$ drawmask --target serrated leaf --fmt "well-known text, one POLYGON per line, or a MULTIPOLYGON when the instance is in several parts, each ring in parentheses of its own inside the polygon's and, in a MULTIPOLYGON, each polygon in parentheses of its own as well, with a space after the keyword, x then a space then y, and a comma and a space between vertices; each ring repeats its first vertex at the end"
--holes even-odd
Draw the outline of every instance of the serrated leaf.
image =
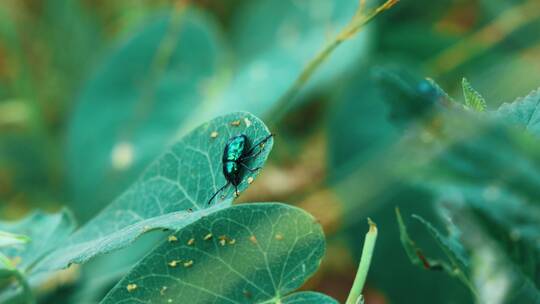
POLYGON ((445 236, 428 221, 424 219, 418 215, 413 215, 413 219, 414 218, 423 224, 431 235, 437 242, 440 247, 450 260, 454 267, 461 266, 460 269, 464 270, 469 266, 468 258, 463 247, 460 242, 451 236, 445 236), (460 263, 461 265, 457 264, 460 263))
POLYGON ((468 107, 475 111, 479 112, 483 112, 486 108, 486 104, 485 100, 480 93, 475 90, 470 84, 465 77, 462 80, 462 87, 464 96, 465 104, 468 107))
POLYGON ((283 298, 283 303, 305 303, 310 300, 321 299, 326 303, 337 303, 322 295, 302 293, 287 298, 287 295, 302 285, 308 277, 314 273, 323 257, 325 244, 322 229, 312 216, 295 207, 274 203, 262 203, 259 204, 240 205, 213 213, 182 229, 174 234, 146 257, 124 278, 116 285, 101 303, 117 303, 123 301, 162 303, 178 302, 207 303, 217 302, 230 303, 279 303, 283 298))
POLYGON ((445 103, 457 103, 434 79, 430 78, 425 78, 425 82, 421 82, 419 86, 420 91, 425 91, 426 94, 430 94, 434 98, 438 99, 440 103, 444 104, 445 103))
MULTIPOLYGON (((540 287, 537 282, 540 272, 540 253, 537 242, 540 231, 538 224, 540 220, 540 210, 537 203, 540 186, 539 162, 540 148, 537 138, 498 121, 480 119, 460 123, 460 131, 467 135, 455 142, 429 162, 429 166, 422 169, 424 175, 419 183, 430 188, 437 198, 456 209, 453 219, 464 231, 462 238, 465 246, 475 255, 483 256, 486 251, 492 256, 498 266, 497 270, 508 286, 499 292, 506 303, 536 303, 540 297, 540 287), (463 132, 469 124, 475 132, 463 132)), ((467 268, 482 269, 478 264, 473 263, 467 268)), ((480 294, 489 293, 489 288, 482 292, 483 286, 479 285, 480 294)), ((487 270, 485 265, 482 271, 487 270)))
POLYGON ((409 235, 408 231, 400 212, 397 207, 395 210, 400 236, 400 240, 405 251, 409 259, 414 265, 421 266, 428 268, 431 266, 427 260, 423 260, 426 259, 421 251, 416 245, 409 235))
MULTIPOLYGON (((421 249, 417 247, 408 234, 399 210, 396 209, 396 214, 399 226, 402 244, 411 262, 418 266, 422 266, 426 269, 435 270, 444 270, 448 275, 458 277, 476 296, 476 291, 469 279, 469 258, 465 253, 464 249, 459 240, 452 236, 444 236, 429 222, 417 215, 413 215, 414 218, 424 225, 426 229, 436 242, 446 256, 446 261, 429 258, 423 255, 421 249)), ((454 225, 452 229, 456 229, 454 225)))
MULTIPOLYGON (((97 216, 72 235, 68 241, 41 263, 41 270, 62 268, 74 263, 83 263, 96 255, 106 253, 127 246, 141 234, 154 229, 179 229, 193 222, 231 205, 234 189, 228 186, 223 193, 223 201, 220 194, 211 205, 206 204, 210 197, 226 182, 222 172, 222 155, 225 145, 232 136, 243 134, 247 135, 253 145, 270 134, 265 125, 256 117, 248 113, 238 112, 216 118, 200 126, 184 137, 147 168, 138 181, 129 188, 97 216)), ((261 154, 249 163, 249 167, 262 167, 272 147, 273 142, 271 138, 264 146, 261 154)), ((258 172, 246 174, 237 189, 241 192, 248 187, 247 176, 256 177, 258 172)))
POLYGON ((528 94, 526 97, 518 98, 514 102, 502 104, 497 111, 494 112, 494 116, 508 123, 525 129, 538 137, 540 134, 540 111, 537 110, 540 106, 540 89, 537 89, 528 94))

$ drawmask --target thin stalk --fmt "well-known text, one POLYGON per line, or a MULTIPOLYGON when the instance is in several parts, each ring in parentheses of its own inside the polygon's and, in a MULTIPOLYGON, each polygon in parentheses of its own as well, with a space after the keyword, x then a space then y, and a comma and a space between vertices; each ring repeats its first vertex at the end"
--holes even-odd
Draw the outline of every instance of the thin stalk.
POLYGON ((352 19, 338 35, 317 54, 307 65, 292 85, 278 101, 273 108, 272 113, 267 116, 271 118, 271 126, 278 122, 291 107, 291 102, 314 73, 335 49, 341 44, 362 30, 364 26, 374 19, 379 14, 393 7, 399 0, 388 0, 383 4, 366 14, 362 13, 365 7, 365 0, 361 0, 359 7, 352 19))
POLYGON ((15 277, 21 286, 24 299, 25 303, 28 304, 35 304, 36 302, 31 288, 23 274, 18 270, 15 270, 13 273, 15 277))
POLYGON ((373 254, 374 249, 378 233, 376 224, 372 220, 368 218, 369 229, 366 235, 362 252, 361 258, 356 276, 352 287, 346 302, 346 304, 354 304, 363 303, 362 291, 365 283, 373 254))
POLYGON ((499 43, 520 28, 532 22, 540 16, 540 3, 536 0, 528 0, 505 11, 497 18, 478 30, 437 55, 427 63, 426 67, 434 73, 439 75, 447 73, 462 65, 472 58, 481 54, 499 43))

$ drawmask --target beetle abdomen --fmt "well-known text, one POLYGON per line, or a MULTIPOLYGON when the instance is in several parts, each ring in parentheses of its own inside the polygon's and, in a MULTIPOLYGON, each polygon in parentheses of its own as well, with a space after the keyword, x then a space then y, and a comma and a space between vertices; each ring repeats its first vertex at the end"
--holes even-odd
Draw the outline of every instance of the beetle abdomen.
POLYGON ((235 186, 239 185, 240 181, 240 176, 239 171, 240 169, 238 163, 234 161, 225 161, 223 164, 223 173, 227 181, 229 181, 235 186))

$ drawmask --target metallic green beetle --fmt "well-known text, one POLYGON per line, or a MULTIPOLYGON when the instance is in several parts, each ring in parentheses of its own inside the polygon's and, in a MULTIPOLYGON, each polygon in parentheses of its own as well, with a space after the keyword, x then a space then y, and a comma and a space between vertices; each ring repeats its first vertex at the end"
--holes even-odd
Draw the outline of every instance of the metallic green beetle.
POLYGON ((247 160, 255 158, 263 151, 262 146, 267 141, 274 135, 272 133, 251 147, 247 136, 243 134, 230 138, 225 147, 222 158, 222 166, 223 174, 227 182, 224 186, 217 190, 208 201, 209 205, 217 194, 231 184, 235 187, 235 192, 238 196, 238 186, 241 182, 243 173, 243 169, 254 172, 260 169, 260 167, 254 168, 249 168, 245 162, 247 160), (257 153, 253 153, 256 147, 262 147, 257 153))

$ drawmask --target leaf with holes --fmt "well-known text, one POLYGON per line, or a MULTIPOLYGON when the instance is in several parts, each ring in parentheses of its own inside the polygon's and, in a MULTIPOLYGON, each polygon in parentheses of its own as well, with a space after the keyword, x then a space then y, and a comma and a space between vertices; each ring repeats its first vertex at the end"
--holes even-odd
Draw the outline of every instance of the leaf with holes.
POLYGON ((240 205, 216 212, 195 222, 174 234, 146 257, 124 278, 111 290, 102 303, 214 303, 338 303, 334 300, 321 294, 308 292, 289 294, 302 285, 317 269, 325 251, 324 235, 320 226, 313 217, 296 207, 275 203, 240 205))
MULTIPOLYGON (((236 135, 245 134, 253 144, 270 134, 265 125, 258 118, 248 113, 238 112, 216 118, 200 126, 184 137, 148 167, 139 180, 129 188, 97 216, 72 235, 67 242, 42 262, 38 270, 46 270, 62 268, 72 263, 83 263, 96 255, 106 253, 127 246, 140 235, 152 229, 179 229, 212 213, 230 206, 234 191, 230 186, 208 206, 208 201, 218 188, 226 183, 225 179, 221 171, 223 149, 230 138, 236 135)), ((247 164, 251 167, 262 167, 272 147, 273 142, 270 138, 264 146, 260 147, 261 153, 247 164)), ((245 174, 238 188, 240 192, 246 189, 248 176, 255 177, 257 172, 245 174)))

